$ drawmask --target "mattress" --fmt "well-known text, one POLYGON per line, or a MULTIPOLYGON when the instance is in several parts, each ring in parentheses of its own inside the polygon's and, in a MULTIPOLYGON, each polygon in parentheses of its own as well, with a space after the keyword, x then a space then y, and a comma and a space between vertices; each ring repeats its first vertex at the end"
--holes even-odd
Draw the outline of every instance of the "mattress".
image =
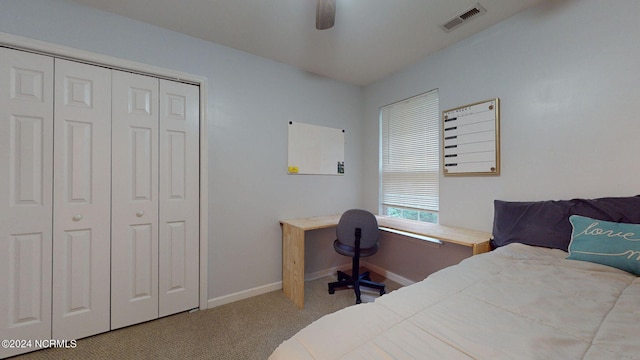
POLYGON ((473 256, 456 265, 437 272, 422 281, 387 294, 370 303, 355 305, 320 318, 280 345, 268 359, 274 360, 335 359, 632 359, 640 359, 640 281, 638 277, 617 269, 593 263, 566 259, 567 253, 561 250, 537 247, 514 243, 484 254, 473 256))

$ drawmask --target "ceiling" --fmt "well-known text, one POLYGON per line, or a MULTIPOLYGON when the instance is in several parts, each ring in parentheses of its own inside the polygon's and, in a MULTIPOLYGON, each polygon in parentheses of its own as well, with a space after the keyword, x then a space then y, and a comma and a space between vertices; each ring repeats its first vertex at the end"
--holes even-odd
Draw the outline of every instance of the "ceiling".
POLYGON ((335 26, 327 30, 315 30, 315 0, 72 0, 77 2, 161 27, 298 67, 306 71, 356 85, 368 85, 454 43, 491 26, 528 7, 546 0, 337 0, 335 26), (486 9, 486 13, 476 16, 448 33, 442 30, 439 25, 474 6, 478 2, 486 9))

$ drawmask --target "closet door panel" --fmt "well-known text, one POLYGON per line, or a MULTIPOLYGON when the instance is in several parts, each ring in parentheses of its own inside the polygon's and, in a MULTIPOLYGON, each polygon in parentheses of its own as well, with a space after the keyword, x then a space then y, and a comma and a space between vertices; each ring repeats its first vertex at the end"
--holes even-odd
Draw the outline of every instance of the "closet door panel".
POLYGON ((159 304, 160 317, 198 307, 199 283, 198 269, 199 265, 199 87, 165 80, 160 80, 160 189, 159 256, 159 304))
MULTIPOLYGON (((52 194, 53 112, 53 58, 4 48, 0 48, 0 169, 0 260, 0 338, 30 340, 49 339, 51 335, 52 194)), ((1 347, 0 359, 35 349, 8 349, 1 347)))
POLYGON ((111 325, 113 329, 157 318, 158 314, 158 123, 158 79, 114 70, 113 79, 112 138, 113 142, 112 161, 112 260, 111 325))
POLYGON ((53 269, 53 315, 52 336, 56 339, 76 339, 109 330, 110 312, 110 251, 111 105, 111 71, 100 67, 56 59, 55 64, 54 182, 53 269))

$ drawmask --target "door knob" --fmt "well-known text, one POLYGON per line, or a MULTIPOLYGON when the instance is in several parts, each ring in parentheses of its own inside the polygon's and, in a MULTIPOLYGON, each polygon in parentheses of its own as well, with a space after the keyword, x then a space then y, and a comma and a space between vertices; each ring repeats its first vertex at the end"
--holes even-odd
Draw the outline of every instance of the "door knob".
POLYGON ((83 217, 82 215, 78 214, 74 216, 73 216, 72 220, 75 221, 80 221, 83 217))
POLYGON ((141 210, 137 212, 136 215, 138 217, 142 217, 144 215, 144 211, 141 210))

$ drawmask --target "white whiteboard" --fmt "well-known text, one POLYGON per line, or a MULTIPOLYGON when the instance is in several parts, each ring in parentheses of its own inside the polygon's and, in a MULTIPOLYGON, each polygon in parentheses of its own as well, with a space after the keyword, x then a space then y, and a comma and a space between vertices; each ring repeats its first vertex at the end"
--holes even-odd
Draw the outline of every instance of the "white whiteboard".
POLYGON ((468 105, 444 111, 442 124, 443 142, 443 172, 445 176, 450 175, 499 175, 500 171, 499 142, 499 98, 494 99, 468 105))
POLYGON ((344 157, 345 135, 344 130, 333 128, 289 121, 288 130, 288 174, 307 174, 340 175, 344 175, 344 157))

